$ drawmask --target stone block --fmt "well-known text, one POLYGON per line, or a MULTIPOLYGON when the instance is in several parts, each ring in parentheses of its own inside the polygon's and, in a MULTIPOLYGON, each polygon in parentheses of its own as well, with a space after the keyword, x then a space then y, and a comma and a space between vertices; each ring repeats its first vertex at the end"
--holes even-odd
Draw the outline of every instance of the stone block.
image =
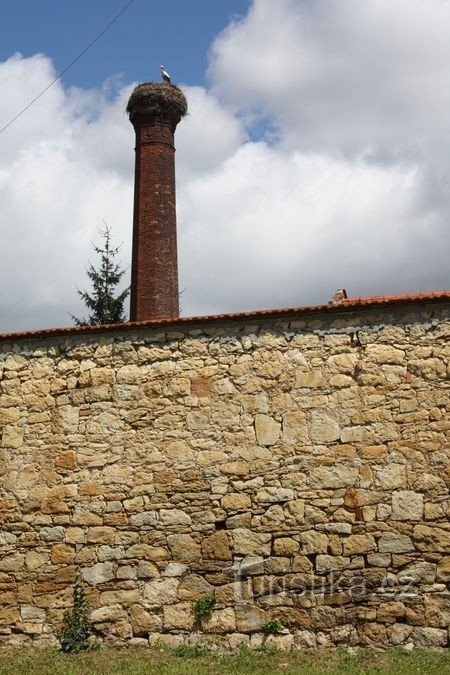
POLYGON ((127 606, 132 605, 139 602, 141 594, 139 589, 131 589, 129 590, 125 590, 105 591, 100 594, 100 602, 105 605, 118 604, 123 606, 127 606))
POLYGON ((162 616, 146 611, 141 605, 137 604, 130 607, 130 617, 133 635, 138 636, 148 636, 155 632, 162 630, 162 616))
POLYGON ((283 441, 289 444, 304 444, 308 442, 308 430, 305 413, 301 411, 292 411, 283 415, 282 430, 283 428, 283 441))
POLYGON ((114 622, 122 619, 122 620, 127 618, 127 614, 125 610, 118 603, 117 605, 113 605, 97 608, 92 611, 90 615, 90 620, 93 624, 114 622))
POLYGON ((399 491, 392 494, 392 520, 410 520, 417 521, 422 519, 423 515, 423 495, 412 491, 399 491))
POLYGON ((201 549, 199 544, 195 541, 191 535, 187 534, 174 534, 167 537, 168 544, 172 557, 176 562, 187 563, 193 562, 200 559, 201 555, 201 549))
POLYGON ((299 542, 289 537, 282 537, 274 539, 273 550, 274 555, 279 556, 284 556, 291 557, 298 553, 300 546, 299 542))
POLYGON ((193 603, 186 602, 165 606, 163 609, 163 629, 169 631, 190 631, 194 628, 195 618, 192 605, 193 603))
POLYGON ((146 583, 144 587, 144 598, 146 607, 160 607, 169 604, 174 604, 177 600, 177 592, 179 585, 179 579, 173 578, 162 578, 146 583))
POLYGON ((376 550, 376 543, 375 538, 371 535, 365 534, 367 535, 352 535, 347 538, 343 539, 343 549, 344 555, 351 555, 364 554, 376 550))
POLYGON ((256 501, 260 503, 276 503, 289 501, 294 499, 295 495, 294 491, 292 489, 279 487, 265 487, 257 491, 256 497, 256 501))
POLYGON ((448 635, 446 629, 442 629, 427 627, 415 627, 412 632, 411 637, 413 641, 417 646, 425 648, 433 648, 446 647, 448 643, 448 635))
POLYGON ((388 465, 376 472, 376 481, 380 488, 386 490, 394 490, 404 488, 406 487, 406 465, 402 464, 395 464, 393 463, 388 465))
POLYGON ((316 409, 311 412, 311 420, 309 426, 309 434, 312 441, 316 443, 327 443, 335 441, 340 438, 340 427, 338 421, 330 412, 318 409, 316 409))
POLYGON ((307 371, 300 370, 296 370, 296 375, 295 386, 298 388, 319 388, 325 386, 325 380, 323 375, 320 370, 307 371))
POLYGON ((221 635, 234 632, 236 629, 236 625, 235 610, 230 607, 223 609, 217 609, 213 611, 209 619, 204 622, 204 631, 207 633, 219 634, 221 635))
POLYGON ((450 553, 450 530, 444 529, 437 526, 421 525, 415 525, 413 532, 413 539, 416 546, 419 551, 450 553))
POLYGON ((230 546, 229 538, 226 531, 219 531, 202 540, 202 557, 206 560, 231 560, 232 556, 230 546))
POLYGON ((344 569, 350 565, 350 558, 348 557, 319 554, 316 559, 316 571, 319 573, 324 573, 332 571, 344 569))
POLYGON ((74 547, 62 543, 53 545, 51 551, 51 560, 52 564, 70 564, 74 562, 76 553, 74 547))
POLYGON ((270 446, 276 444, 279 438, 281 431, 281 424, 268 415, 262 414, 255 414, 255 429, 257 441, 261 446, 270 446))
POLYGON ((232 531, 233 546, 235 554, 266 555, 270 554, 271 535, 264 533, 256 533, 244 528, 238 528, 232 531))
POLYGON ((379 553, 407 553, 415 550, 414 544, 409 536, 397 533, 387 532, 382 534, 378 542, 379 553))
POLYGON ((251 499, 249 495, 241 493, 229 493, 224 495, 221 501, 222 508, 226 510, 231 512, 245 510, 249 509, 251 506, 251 499))
POLYGON ((177 599, 186 601, 188 600, 193 601, 202 596, 209 596, 213 594, 214 588, 204 577, 196 574, 189 574, 179 582, 177 599))
POLYGON ((17 449, 21 448, 23 444, 24 432, 23 427, 19 427, 14 425, 8 425, 3 428, 1 436, 1 447, 6 448, 17 449))
POLYGON ((427 625, 431 627, 446 628, 450 627, 450 593, 446 592, 444 593, 436 593, 425 595, 424 601, 425 607, 425 616, 427 625))
POLYGON ((450 556, 445 556, 438 562, 437 567, 437 572, 436 581, 446 583, 450 582, 450 556))
POLYGON ((310 530, 301 533, 299 536, 301 545, 301 550, 303 554, 308 554, 319 553, 326 554, 328 548, 329 540, 327 535, 319 533, 314 530, 310 530))
POLYGON ((192 521, 191 517, 186 512, 179 509, 161 509, 159 513, 159 522, 161 526, 182 525, 190 525, 192 521))
POLYGON ((87 542, 89 543, 110 544, 114 544, 115 540, 115 529, 112 527, 103 527, 89 527, 87 535, 87 542))
POLYGON ((101 563, 98 563, 90 567, 82 569, 82 575, 85 582, 90 585, 95 586, 112 580, 115 575, 115 568, 113 562, 105 562, 101 563))
POLYGON ((241 606, 237 606, 235 610, 236 622, 236 630, 243 633, 250 633, 262 631, 264 627, 269 619, 269 616, 267 612, 253 605, 245 605, 241 606))

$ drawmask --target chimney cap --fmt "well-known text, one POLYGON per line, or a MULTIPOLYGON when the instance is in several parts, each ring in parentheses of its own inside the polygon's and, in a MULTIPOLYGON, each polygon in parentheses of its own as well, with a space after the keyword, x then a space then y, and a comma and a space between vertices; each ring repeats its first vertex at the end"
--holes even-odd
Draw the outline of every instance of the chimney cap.
POLYGON ((131 95, 126 108, 132 125, 141 121, 163 118, 167 119, 176 126, 181 119, 186 115, 188 110, 187 101, 182 91, 178 86, 171 84, 156 82, 148 82, 136 86, 131 95))

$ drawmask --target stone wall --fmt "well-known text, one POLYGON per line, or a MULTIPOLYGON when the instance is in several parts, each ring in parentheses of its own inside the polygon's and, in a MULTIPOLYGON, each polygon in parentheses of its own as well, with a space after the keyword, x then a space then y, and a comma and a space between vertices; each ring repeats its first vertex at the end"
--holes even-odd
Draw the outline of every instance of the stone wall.
POLYGON ((447 646, 450 609, 449 425, 450 306, 442 305, 274 319, 248 320, 109 331, 0 341, 0 642, 53 641, 65 608, 71 604, 72 583, 79 568, 90 597, 94 629, 110 643, 162 639, 172 644, 195 639, 233 647, 241 643, 260 644, 267 621, 278 617, 286 629, 281 636, 268 639, 284 647, 341 644, 389 645, 409 642, 430 646, 447 646), (212 616, 198 624, 192 603, 208 595, 216 597, 212 616))

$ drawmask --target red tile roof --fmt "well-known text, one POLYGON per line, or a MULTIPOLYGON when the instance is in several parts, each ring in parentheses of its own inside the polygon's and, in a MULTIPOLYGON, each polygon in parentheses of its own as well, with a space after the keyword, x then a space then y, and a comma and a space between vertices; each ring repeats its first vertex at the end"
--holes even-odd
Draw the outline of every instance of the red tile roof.
POLYGON ((75 326, 0 334, 0 342, 62 335, 73 335, 115 331, 123 331, 146 327, 165 328, 231 321, 237 321, 270 318, 279 318, 341 312, 345 310, 353 310, 391 306, 438 303, 450 303, 450 289, 443 289, 426 292, 395 295, 348 297, 338 300, 333 300, 326 305, 306 306, 294 308, 285 308, 201 316, 158 319, 145 321, 89 326, 75 326))

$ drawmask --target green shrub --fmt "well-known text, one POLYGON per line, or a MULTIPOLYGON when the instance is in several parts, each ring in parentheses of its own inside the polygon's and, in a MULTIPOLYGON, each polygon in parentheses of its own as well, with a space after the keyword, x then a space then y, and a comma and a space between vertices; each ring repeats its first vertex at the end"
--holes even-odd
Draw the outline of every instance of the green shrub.
POLYGON ((264 632, 268 635, 279 635, 284 629, 284 627, 282 623, 277 619, 272 619, 268 621, 264 627, 264 632))
POLYGON ((79 572, 75 581, 73 595, 73 608, 71 612, 67 611, 65 615, 61 631, 58 637, 61 645, 61 650, 66 653, 78 653, 91 647, 88 641, 90 633, 89 604, 85 595, 83 580, 79 572))
POLYGON ((204 621, 210 618, 213 609, 215 604, 215 597, 212 595, 208 596, 204 596, 197 599, 193 602, 193 608, 197 626, 202 626, 204 621))

